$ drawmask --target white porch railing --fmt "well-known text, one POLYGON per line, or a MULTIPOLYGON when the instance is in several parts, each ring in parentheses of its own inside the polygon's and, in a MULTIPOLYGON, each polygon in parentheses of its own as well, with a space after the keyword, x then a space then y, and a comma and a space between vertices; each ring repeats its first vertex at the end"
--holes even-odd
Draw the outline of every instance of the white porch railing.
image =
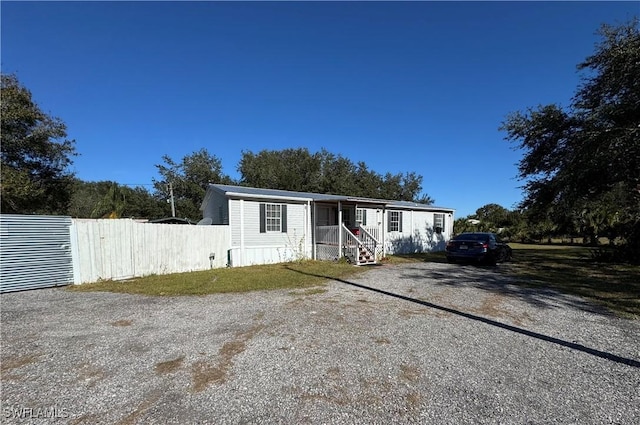
POLYGON ((378 226, 360 226, 360 229, 363 229, 380 244, 381 238, 381 228, 378 226))
POLYGON ((364 248, 369 251, 372 256, 376 257, 376 248, 379 244, 379 242, 365 227, 359 226, 359 239, 364 248))
POLYGON ((360 240, 346 227, 343 222, 342 227, 342 255, 348 259, 352 264, 359 264, 359 248, 361 244, 360 240))
POLYGON ((337 245, 339 244, 339 226, 335 225, 336 226, 316 226, 315 238, 316 238, 315 242, 318 244, 322 244, 337 245))
POLYGON ((348 228, 344 224, 341 226, 316 226, 315 231, 316 258, 324 260, 334 260, 342 257, 346 257, 355 264, 359 264, 360 247, 364 247, 377 261, 382 256, 381 251, 382 245, 380 241, 381 229, 376 226, 358 226, 358 237, 348 228), (342 235, 338 234, 342 231, 342 235))

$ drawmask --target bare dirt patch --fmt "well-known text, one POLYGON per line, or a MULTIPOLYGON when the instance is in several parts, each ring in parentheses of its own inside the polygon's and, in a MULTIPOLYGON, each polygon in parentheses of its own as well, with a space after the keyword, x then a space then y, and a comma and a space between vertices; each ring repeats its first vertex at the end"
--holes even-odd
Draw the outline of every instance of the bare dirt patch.
MULTIPOLYGON (((195 393, 201 392, 207 388, 210 384, 220 384, 225 383, 229 372, 233 365, 234 357, 246 350, 246 343, 265 327, 261 325, 256 325, 245 332, 238 334, 235 340, 226 342, 218 352, 218 361, 214 364, 204 360, 197 361, 192 366, 192 386, 191 391, 195 393)), ((259 319, 264 315, 258 315, 259 319)))
POLYGON ((420 378, 421 374, 418 368, 414 365, 406 365, 404 364, 400 366, 400 372, 399 377, 404 380, 411 382, 415 382, 420 378))
POLYGON ((481 315, 499 319, 508 319, 514 324, 520 326, 530 318, 526 313, 515 314, 504 307, 504 305, 508 299, 507 296, 500 294, 490 294, 485 296, 480 306, 476 308, 468 308, 468 311, 481 315))
POLYGON ((144 399, 136 408, 136 409, 120 421, 119 420, 118 425, 132 425, 139 422, 140 417, 160 399, 162 394, 159 390, 151 394, 144 399))
POLYGON ((174 372, 179 369, 183 362, 185 356, 182 356, 175 359, 163 362, 157 363, 155 367, 155 372, 158 374, 166 374, 174 372))
POLYGON ((42 355, 43 354, 31 354, 22 356, 5 358, 0 361, 0 380, 7 380, 9 379, 14 380, 19 380, 22 376, 18 374, 13 373, 18 369, 24 366, 37 362, 42 355))

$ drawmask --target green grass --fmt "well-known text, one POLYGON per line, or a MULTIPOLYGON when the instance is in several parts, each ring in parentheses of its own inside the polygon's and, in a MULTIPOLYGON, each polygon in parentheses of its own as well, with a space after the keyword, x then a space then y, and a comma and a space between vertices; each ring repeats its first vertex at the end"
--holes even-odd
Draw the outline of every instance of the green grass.
MULTIPOLYGON (((530 287, 544 287, 579 296, 604 306, 616 314, 627 318, 640 318, 640 266, 620 264, 598 263, 591 260, 589 248, 557 245, 529 245, 510 243, 513 250, 513 261, 499 268, 503 272, 514 276, 514 284, 530 287)), ((279 289, 303 290, 300 294, 304 295, 324 292, 322 288, 328 278, 344 278, 366 271, 367 267, 355 267, 343 262, 304 261, 300 262, 234 268, 216 269, 205 271, 165 275, 156 275, 125 281, 106 281, 69 287, 73 291, 105 291, 160 296, 199 295, 279 289)), ((403 255, 394 255, 383 259, 382 264, 400 264, 414 262, 430 262, 445 263, 446 259, 443 252, 403 255)))
MULTIPOLYGON (((590 248, 577 246, 509 243, 513 250, 513 260, 500 267, 500 271, 514 276, 513 284, 529 287, 539 287, 550 288, 568 294, 576 295, 607 308, 616 315, 628 318, 640 318, 640 266, 624 264, 599 263, 592 260, 590 248)), ((399 264, 411 262, 432 262, 445 263, 446 259, 443 252, 391 256, 384 260, 391 264, 399 264)))
POLYGON ((614 313, 623 317, 634 318, 640 318, 640 266, 624 264, 604 263, 592 261, 589 248, 572 246, 546 245, 529 245, 512 243, 513 253, 513 260, 509 270, 518 278, 517 283, 532 287, 546 287, 555 289, 565 293, 576 295, 595 302, 606 307, 614 313))
MULTIPOLYGON (((336 262, 305 261, 299 262, 232 268, 217 269, 185 273, 162 275, 155 275, 124 281, 105 281, 68 287, 72 291, 102 291, 159 296, 202 295, 221 293, 242 292, 279 289, 290 289, 311 288, 324 285, 328 278, 344 278, 364 271, 367 269, 352 266, 346 263, 336 262)), ((308 294, 321 292, 318 290, 308 290, 308 294)))

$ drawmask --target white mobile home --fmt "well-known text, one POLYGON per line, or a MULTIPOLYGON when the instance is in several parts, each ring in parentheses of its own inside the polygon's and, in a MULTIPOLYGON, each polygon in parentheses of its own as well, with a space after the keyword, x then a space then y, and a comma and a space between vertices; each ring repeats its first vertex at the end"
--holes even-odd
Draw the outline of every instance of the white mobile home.
POLYGON ((230 226, 230 246, 227 257, 228 266, 241 266, 282 262, 306 258, 322 260, 334 260, 344 257, 354 264, 368 264, 376 262, 387 254, 424 252, 443 250, 453 231, 454 209, 410 202, 302 192, 297 192, 215 184, 210 184, 202 204, 203 223, 230 226))

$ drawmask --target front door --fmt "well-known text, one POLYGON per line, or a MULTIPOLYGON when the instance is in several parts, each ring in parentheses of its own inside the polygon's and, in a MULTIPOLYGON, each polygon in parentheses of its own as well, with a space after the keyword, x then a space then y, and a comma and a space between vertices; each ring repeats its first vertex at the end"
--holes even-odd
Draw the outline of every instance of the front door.
POLYGON ((347 207, 343 207, 342 214, 342 220, 343 222, 347 228, 351 229, 356 227, 355 218, 355 208, 352 206, 345 206, 347 207))

